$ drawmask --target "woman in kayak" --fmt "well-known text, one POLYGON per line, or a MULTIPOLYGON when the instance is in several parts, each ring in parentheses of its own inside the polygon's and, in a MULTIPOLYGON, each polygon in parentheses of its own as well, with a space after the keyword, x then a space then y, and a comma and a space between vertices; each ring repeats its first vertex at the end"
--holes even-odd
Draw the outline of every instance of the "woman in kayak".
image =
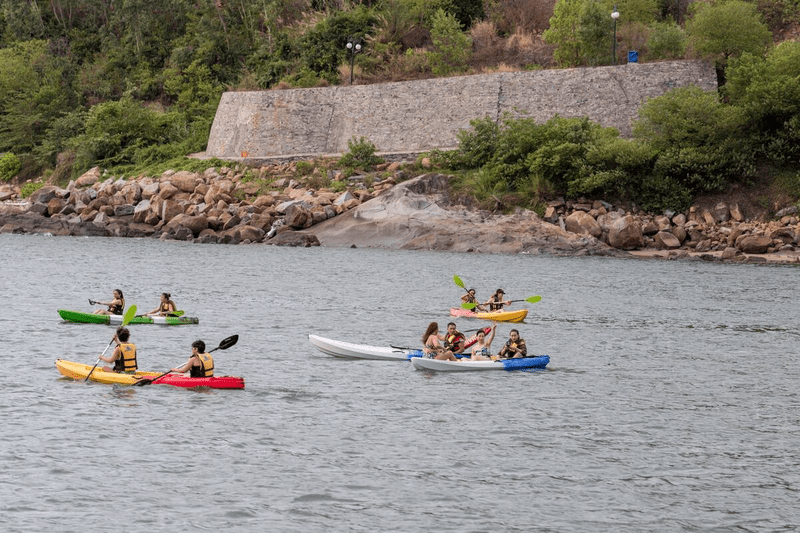
POLYGON ((136 354, 136 348, 135 344, 128 342, 131 334, 127 328, 119 327, 114 338, 117 342, 117 346, 111 355, 107 358, 101 355, 99 359, 108 363, 114 363, 114 367, 103 366, 102 370, 106 372, 127 373, 133 373, 138 369, 136 354))
POLYGON ((511 301, 502 299, 505 294, 502 288, 497 290, 483 305, 488 307, 489 312, 496 311, 501 311, 505 305, 510 305, 511 301))
POLYGON ((477 333, 477 342, 472 346, 470 360, 475 361, 488 360, 492 360, 490 356, 491 352, 491 344, 495 336, 497 323, 493 321, 491 332, 487 338, 485 331, 480 329, 477 333))
POLYGON ((185 364, 179 367, 170 369, 170 372, 183 373, 189 371, 192 378, 199 377, 213 377, 214 371, 214 367, 213 358, 210 354, 205 352, 205 344, 203 340, 198 340, 192 343, 192 354, 185 364))
POLYGON ((474 288, 470 288, 465 295, 461 296, 462 304, 471 303, 477 304, 471 309, 474 311, 485 311, 484 305, 478 302, 475 296, 476 292, 474 288))
POLYGON ((517 329, 511 329, 509 338, 501 349, 497 355, 501 358, 518 358, 527 357, 527 346, 525 340, 520 337, 517 329))
POLYGON ((108 302, 94 301, 90 300, 91 305, 97 304, 109 306, 107 310, 101 309, 96 310, 93 314, 112 315, 122 315, 125 307, 125 302, 123 294, 120 289, 115 289, 113 292, 113 297, 112 301, 108 302))
POLYGON ((439 342, 444 339, 439 334, 438 322, 431 322, 422 338, 424 356, 430 358, 442 360, 451 360, 458 361, 453 352, 444 348, 439 342))
POLYGON ((170 299, 171 297, 170 293, 161 293, 160 302, 158 307, 152 311, 145 314, 145 316, 170 316, 174 314, 176 310, 176 304, 170 299))

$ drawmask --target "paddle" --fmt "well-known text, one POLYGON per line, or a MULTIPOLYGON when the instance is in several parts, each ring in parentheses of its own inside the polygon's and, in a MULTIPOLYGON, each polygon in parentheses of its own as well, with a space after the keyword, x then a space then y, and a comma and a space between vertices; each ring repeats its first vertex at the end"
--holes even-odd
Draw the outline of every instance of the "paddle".
MULTIPOLYGON (((540 294, 535 296, 532 296, 523 300, 512 300, 509 302, 522 302, 522 301, 531 303, 535 303, 540 302, 541 298, 540 294)), ((471 309, 475 308, 477 304, 473 303, 461 303, 461 307, 465 309, 471 309)))
MULTIPOLYGON (((179 317, 184 315, 186 313, 182 310, 178 310, 180 311, 174 311, 170 312, 165 316, 170 317, 179 317)), ((144 314, 139 314, 135 316, 137 317, 141 317, 148 316, 147 312, 144 314)))
POLYGON ((461 280, 459 276, 455 275, 454 274, 453 279, 454 283, 458 286, 462 288, 468 293, 469 293, 469 291, 466 287, 462 280, 461 280))
MULTIPOLYGON (((220 342, 219 346, 207 352, 210 353, 216 350, 220 349, 224 350, 230 348, 238 342, 238 335, 234 335, 224 339, 220 342)), ((159 379, 163 377, 171 372, 171 370, 167 371, 153 378, 148 377, 144 377, 136 378, 140 380, 133 384, 133 386, 143 386, 151 384, 159 379)))
MULTIPOLYGON (((135 316, 137 309, 135 305, 132 305, 125 313, 123 317, 123 321, 121 327, 125 327, 131 320, 135 316)), ((98 358, 97 362, 95 364, 87 375, 83 382, 88 381, 93 372, 102 359, 98 358)), ((106 347, 101 355, 102 358, 107 351, 114 342, 116 338, 116 333, 111 341, 106 347)))

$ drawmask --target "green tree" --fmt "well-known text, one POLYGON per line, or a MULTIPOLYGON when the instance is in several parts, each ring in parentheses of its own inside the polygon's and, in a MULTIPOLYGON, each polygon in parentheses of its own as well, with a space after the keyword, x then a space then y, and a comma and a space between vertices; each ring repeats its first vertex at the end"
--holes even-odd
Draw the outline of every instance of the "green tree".
POLYGON ((467 63, 471 55, 471 39, 461 31, 460 24, 454 15, 439 9, 433 16, 431 22, 431 38, 433 42, 433 51, 429 55, 433 73, 437 76, 445 76, 466 71, 468 67, 467 63))
POLYGON ((0 49, 0 64, 4 66, 0 71, 0 151, 12 151, 20 155, 30 153, 33 148, 41 139, 50 123, 74 107, 73 96, 69 88, 69 66, 64 59, 52 56, 46 41, 34 40, 20 43, 8 48, 0 49))
POLYGON ((583 0, 559 0, 554 7, 554 13, 550 20, 549 28, 542 34, 545 42, 555 45, 554 59, 561 66, 576 66, 582 64, 582 48, 579 34, 581 13, 583 8, 583 0))
POLYGON ((745 52, 760 56, 765 53, 772 40, 772 36, 768 28, 761 20, 755 4, 739 0, 730 0, 716 4, 694 4, 701 6, 687 25, 689 36, 696 50, 703 54, 716 59, 718 66, 725 67, 729 58, 736 57, 745 52))
POLYGON ((748 123, 749 141, 756 156, 782 162, 800 163, 800 44, 796 41, 786 41, 771 50, 765 58, 746 53, 730 61, 727 71, 728 81, 722 90, 732 104, 742 108, 747 115, 748 123))
POLYGON ((650 34, 647 41, 648 59, 674 59, 681 58, 685 54, 687 43, 687 39, 684 30, 672 20, 661 22, 653 22, 650 26, 650 34))
POLYGON ((611 58, 612 42, 613 37, 612 28, 612 19, 599 0, 588 0, 584 2, 580 18, 578 33, 580 52, 584 63, 593 66, 608 64, 611 58))
POLYGON ((755 170, 741 134, 746 118, 743 110, 737 107, 724 105, 715 92, 706 92, 695 85, 673 90, 662 96, 649 100, 639 111, 639 119, 634 125, 634 138, 647 143, 658 154, 655 164, 655 172, 666 179, 673 180, 694 194, 719 190, 735 178, 751 175, 755 170))

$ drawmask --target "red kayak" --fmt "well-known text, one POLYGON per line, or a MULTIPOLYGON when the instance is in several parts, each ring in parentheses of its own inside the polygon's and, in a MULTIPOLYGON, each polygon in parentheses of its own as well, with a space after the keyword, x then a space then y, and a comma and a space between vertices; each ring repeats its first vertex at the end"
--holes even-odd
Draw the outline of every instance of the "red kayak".
POLYGON ((167 374, 152 381, 153 384, 162 384, 180 387, 208 387, 218 389, 245 389, 244 378, 232 376, 216 376, 208 378, 194 378, 179 374, 167 374))

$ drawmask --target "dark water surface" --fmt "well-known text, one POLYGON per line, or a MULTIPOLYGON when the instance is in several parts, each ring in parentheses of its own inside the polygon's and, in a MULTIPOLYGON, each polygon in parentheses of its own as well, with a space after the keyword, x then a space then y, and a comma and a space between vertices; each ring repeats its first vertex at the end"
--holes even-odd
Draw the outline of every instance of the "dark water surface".
MULTIPOLYGON (((535 256, 507 256, 343 249, 200 245, 146 240, 0 235, 2 302, 0 309, 0 530, 7 531, 454 531, 788 531, 800 528, 800 439, 798 267, 535 256), (533 352, 552 356, 547 372, 431 373, 415 371, 409 363, 340 360, 320 353, 307 340, 308 333, 365 344, 416 346, 429 321, 449 322, 448 309, 462 295, 451 279, 456 273, 483 298, 500 286, 515 300, 542 294, 519 329, 533 352), (217 373, 245 376, 245 391, 195 391, 164 386, 138 388, 76 382, 61 378, 53 363, 57 357, 93 364, 114 333, 111 326, 62 323, 56 309, 92 310, 86 299, 107 299, 115 287, 142 310, 154 309, 163 290, 201 324, 181 327, 131 326, 141 368, 163 371, 185 360, 198 337, 212 347, 236 332, 240 343, 216 354, 217 373)), ((478 328, 479 322, 461 318, 460 329, 478 328)), ((496 349, 512 327, 500 325, 496 349)))

